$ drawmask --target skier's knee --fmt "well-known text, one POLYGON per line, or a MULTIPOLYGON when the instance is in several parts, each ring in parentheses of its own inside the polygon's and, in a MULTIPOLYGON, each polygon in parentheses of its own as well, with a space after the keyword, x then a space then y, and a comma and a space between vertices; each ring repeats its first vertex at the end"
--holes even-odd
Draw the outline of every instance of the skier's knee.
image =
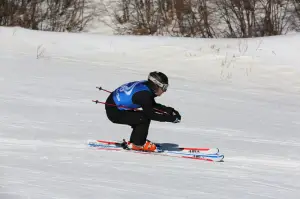
POLYGON ((142 123, 147 124, 151 122, 151 120, 145 116, 143 114, 140 118, 140 123, 142 123))

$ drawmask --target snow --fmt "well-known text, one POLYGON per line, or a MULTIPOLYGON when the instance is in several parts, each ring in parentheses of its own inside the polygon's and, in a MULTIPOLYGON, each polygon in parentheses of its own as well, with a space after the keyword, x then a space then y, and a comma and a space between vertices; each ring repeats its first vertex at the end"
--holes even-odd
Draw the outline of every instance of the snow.
POLYGON ((300 67, 299 62, 300 34, 250 39, 204 39, 133 36, 108 36, 84 33, 80 34, 70 33, 41 32, 15 28, 8 28, 0 27, 0 195, 0 199, 51 199, 137 198, 242 199, 282 198, 297 199, 300 193, 300 158, 298 154, 300 150, 300 67), (128 81, 145 79, 149 72, 158 69, 170 77, 170 89, 156 101, 176 108, 182 115, 182 122, 178 124, 152 122, 148 139, 154 141, 177 144, 190 147, 218 147, 225 156, 224 162, 217 163, 129 153, 99 151, 86 147, 86 140, 93 139, 118 140, 124 138, 128 139, 131 131, 128 126, 111 124, 106 117, 103 105, 91 103, 96 99, 104 102, 108 94, 97 90, 96 85, 111 90, 128 81))

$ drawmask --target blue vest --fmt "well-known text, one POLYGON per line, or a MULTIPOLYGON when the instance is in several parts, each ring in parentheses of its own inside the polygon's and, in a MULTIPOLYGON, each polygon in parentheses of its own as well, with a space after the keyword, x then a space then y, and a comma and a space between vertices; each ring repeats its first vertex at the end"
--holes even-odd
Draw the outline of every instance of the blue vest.
POLYGON ((147 91, 151 92, 151 91, 147 86, 143 84, 146 81, 133 81, 135 82, 130 82, 123 85, 117 88, 113 93, 113 97, 114 101, 117 106, 125 106, 123 107, 118 107, 119 110, 128 110, 128 108, 140 108, 141 106, 132 102, 132 97, 136 92, 143 91, 147 91))

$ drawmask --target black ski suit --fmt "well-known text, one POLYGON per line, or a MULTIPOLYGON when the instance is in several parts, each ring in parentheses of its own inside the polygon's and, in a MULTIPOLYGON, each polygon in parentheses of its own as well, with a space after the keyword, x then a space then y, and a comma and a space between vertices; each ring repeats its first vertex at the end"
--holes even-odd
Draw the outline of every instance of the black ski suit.
MULTIPOLYGON (((150 93, 149 91, 139 91, 134 94, 132 98, 132 103, 141 105, 142 110, 119 110, 115 105, 113 98, 113 93, 110 94, 106 101, 105 107, 107 116, 110 121, 114 123, 128 125, 133 128, 130 138, 130 142, 134 144, 142 146, 146 141, 151 120, 163 122, 174 122, 181 119, 180 114, 176 110, 171 107, 169 107, 156 103, 154 98, 157 97, 154 93, 150 93), (167 113, 164 114, 155 110, 155 108, 167 113)), ((149 87, 147 80, 144 84, 149 87)))

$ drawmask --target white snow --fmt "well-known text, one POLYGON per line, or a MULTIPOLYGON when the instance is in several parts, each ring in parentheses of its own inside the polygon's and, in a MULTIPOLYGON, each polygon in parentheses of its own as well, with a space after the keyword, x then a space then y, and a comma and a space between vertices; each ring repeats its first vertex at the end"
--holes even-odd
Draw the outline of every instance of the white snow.
POLYGON ((0 199, 100 199, 164 198, 213 199, 260 199, 264 198, 285 199, 298 199, 300 194, 300 111, 300 34, 252 39, 200 39, 184 38, 117 36, 106 36, 86 33, 80 34, 41 32, 22 29, 0 27, 0 199), (87 147, 84 143, 89 139, 118 140, 124 138, 128 139, 131 131, 129 126, 112 124, 106 117, 103 105, 91 103, 96 99, 104 102, 109 94, 97 90, 96 85, 111 90, 128 81, 145 79, 149 71, 158 70, 166 73, 170 80, 169 90, 156 101, 177 108, 182 115, 182 122, 178 124, 152 122, 148 139, 164 143, 171 143, 192 147, 218 147, 225 156, 224 162, 218 163, 127 153, 98 151, 87 147))

